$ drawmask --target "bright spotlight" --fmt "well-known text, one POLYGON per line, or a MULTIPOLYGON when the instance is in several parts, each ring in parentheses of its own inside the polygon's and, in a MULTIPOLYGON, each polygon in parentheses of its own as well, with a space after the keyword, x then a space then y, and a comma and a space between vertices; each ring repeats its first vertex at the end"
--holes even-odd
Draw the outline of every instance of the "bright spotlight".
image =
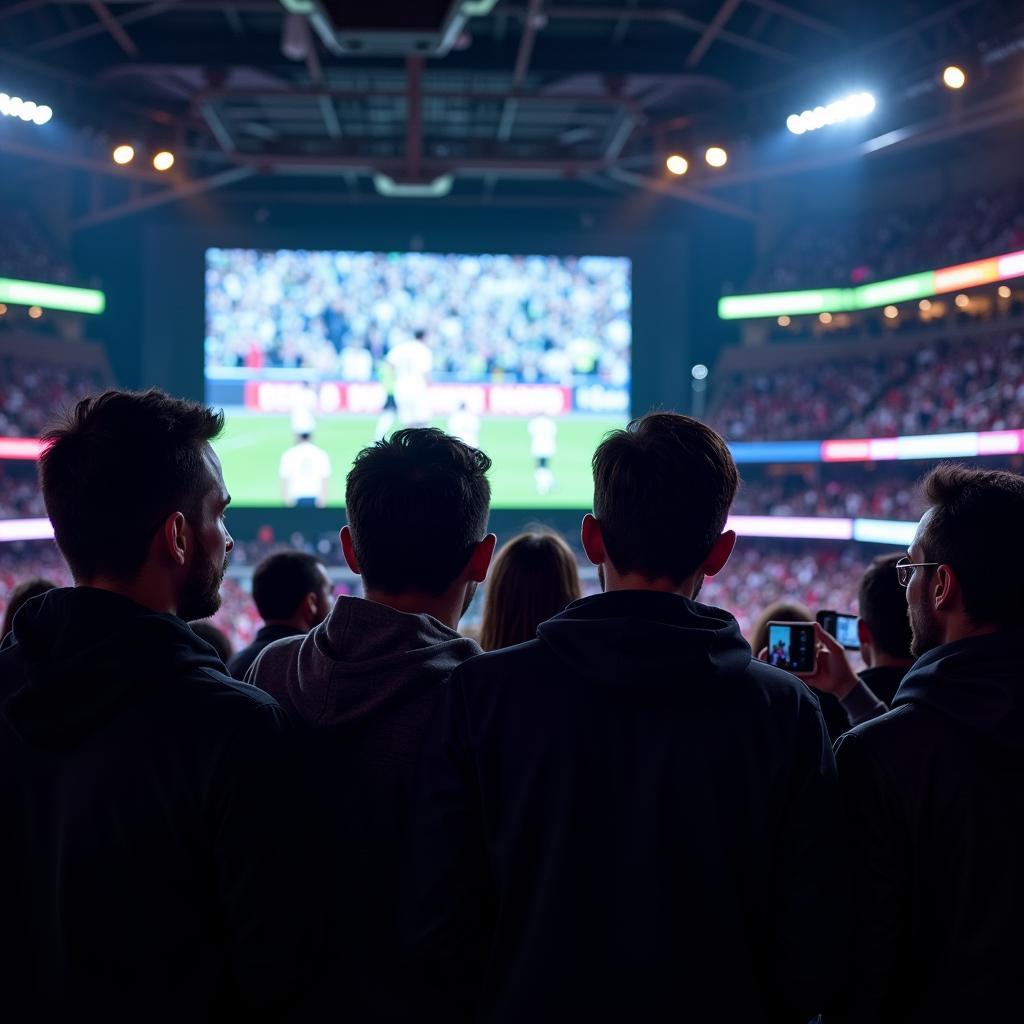
POLYGON ((6 304, 0 303, 0 316, 4 316, 8 312, 6 304))
POLYGON ((37 306, 31 306, 28 311, 29 317, 33 319, 38 319, 42 317, 43 311, 41 307, 37 306))
POLYGON ((1009 286, 1005 285, 1001 285, 998 289, 998 294, 1000 298, 1006 299, 1010 298, 1011 294, 1011 290, 1009 286))
POLYGON ((965 293, 961 293, 956 296, 954 301, 956 306, 961 309, 967 308, 971 302, 969 298, 965 293))
POLYGON ((786 120, 787 129, 793 134, 800 135, 829 125, 866 117, 874 111, 876 104, 874 96, 868 92, 860 92, 842 98, 804 111, 800 114, 790 114, 786 120))
POLYGON ((785 328, 791 324, 791 320, 790 316, 784 314, 777 317, 777 322, 778 326, 785 328))
POLYGON ((919 305, 919 310, 922 312, 926 312, 930 310, 932 306, 932 302, 926 298, 920 300, 919 305))
POLYGON ((966 83, 967 76, 963 69, 955 65, 950 65, 945 68, 942 75, 943 82, 947 88, 954 90, 960 90, 966 83))
POLYGON ((120 144, 112 151, 112 158, 115 163, 119 165, 125 165, 129 163, 134 159, 135 153, 134 148, 128 144, 120 144))
POLYGON ((833 317, 830 312, 821 312, 818 318, 820 323, 824 325, 832 324, 833 317))
POLYGON ((158 171, 163 172, 168 170, 174 165, 175 159, 173 154, 165 149, 156 153, 153 157, 152 163, 154 168, 158 171))
POLYGON ((726 165, 728 158, 726 150, 721 147, 713 146, 707 149, 705 153, 705 160, 712 168, 720 168, 726 165))
POLYGON ((896 319, 900 313, 895 305, 888 305, 883 309, 884 316, 888 319, 896 319))
POLYGON ((708 376, 709 372, 708 368, 705 364, 697 363, 691 369, 691 374, 693 379, 698 381, 705 380, 708 376))
POLYGON ((13 96, 0 91, 0 115, 17 118, 27 123, 34 123, 40 127, 52 119, 53 113, 52 108, 44 104, 38 104, 32 100, 26 100, 18 96, 13 96))
POLYGON ((688 161, 682 155, 676 154, 672 154, 666 158, 666 167, 669 172, 677 176, 681 176, 687 173, 688 169, 688 161))

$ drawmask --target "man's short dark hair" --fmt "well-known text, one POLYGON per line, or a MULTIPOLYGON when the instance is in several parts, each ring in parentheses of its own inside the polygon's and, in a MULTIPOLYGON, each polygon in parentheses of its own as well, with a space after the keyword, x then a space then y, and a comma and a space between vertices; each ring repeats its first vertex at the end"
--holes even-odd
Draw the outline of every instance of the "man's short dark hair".
POLYGON ((865 572, 859 585, 858 602, 858 614, 870 629, 875 645, 882 652, 892 657, 907 659, 913 659, 911 651, 912 633, 908 613, 906 591, 899 582, 895 565, 904 555, 896 553, 876 557, 865 572))
POLYGON ((435 428, 405 428, 359 452, 347 477, 346 502, 348 521, 365 584, 386 593, 417 592, 436 595, 448 588, 465 568, 475 546, 486 533, 491 490, 486 475, 492 463, 486 454, 435 428))
POLYGON ((322 563, 313 555, 295 550, 287 550, 274 553, 263 559, 255 569, 252 582, 252 595, 258 611, 265 621, 286 620, 292 616, 309 593, 319 593, 323 585, 321 570, 322 563))
POLYGON ((1007 629, 1024 629, 1024 549, 1019 540, 1024 517, 1024 477, 1005 471, 973 469, 956 463, 941 464, 926 477, 921 489, 932 512, 919 540, 924 561, 946 564, 953 569, 961 587, 965 611, 973 623, 1007 629))
POLYGON ((143 392, 113 390, 82 399, 43 435, 44 449, 40 459, 41 489, 57 543, 77 581, 103 574, 126 581, 135 577, 144 563, 154 535, 166 518, 177 510, 189 517, 196 515, 211 482, 203 457, 205 446, 223 430, 223 414, 198 403, 172 398, 156 388, 143 392))
POLYGON ((638 573, 650 579, 665 577, 680 583, 700 566, 723 529, 739 483, 737 468, 724 441, 713 429, 695 419, 675 413, 653 413, 632 421, 626 429, 608 434, 593 454, 594 514, 599 522, 608 558, 619 573, 638 573))

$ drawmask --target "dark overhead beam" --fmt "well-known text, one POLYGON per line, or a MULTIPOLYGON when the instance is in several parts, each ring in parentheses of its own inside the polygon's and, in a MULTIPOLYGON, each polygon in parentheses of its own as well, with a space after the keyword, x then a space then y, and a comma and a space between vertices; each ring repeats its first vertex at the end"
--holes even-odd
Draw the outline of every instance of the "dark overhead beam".
POLYGON ((25 13, 42 6, 50 2, 50 0, 22 0, 22 2, 13 4, 0 11, 0 21, 25 13))
POLYGON ((633 186, 661 194, 674 199, 694 205, 698 205, 722 214, 746 221, 755 223, 759 221, 758 216, 744 208, 684 186, 667 182, 657 178, 647 177, 612 165, 607 172, 614 179, 633 186))
POLYGON ((715 40, 721 33, 725 25, 743 0, 723 0, 718 10, 688 55, 685 64, 686 68, 691 70, 697 67, 715 40))
POLYGON ((123 27, 122 23, 115 19, 102 0, 91 0, 90 7, 103 26, 129 59, 138 59, 140 52, 137 46, 123 27))
POLYGON ((834 26, 816 17, 799 10, 777 0, 748 0, 751 4, 760 8, 764 11, 802 25, 821 34, 830 36, 837 39, 844 39, 846 34, 834 26))
MULTIPOLYGON (((657 8, 597 6, 554 6, 544 9, 548 19, 583 20, 601 20, 617 22, 621 19, 667 24, 698 33, 704 33, 710 25, 673 8, 657 8)), ((800 59, 769 45, 723 29, 717 35, 720 40, 733 46, 790 65, 797 65, 801 63, 800 59)), ((525 17, 520 7, 519 13, 525 17)))
POLYGON ((406 58, 407 104, 405 146, 406 172, 409 178, 414 181, 419 178, 422 153, 422 85, 423 57, 411 56, 406 58))
POLYGON ((252 176, 255 172, 251 167, 235 167, 203 178, 187 181, 176 186, 139 196, 119 205, 98 210, 87 214, 72 223, 72 229, 76 231, 101 224, 163 205, 230 185, 252 176))
MULTIPOLYGON (((333 139, 341 138, 342 133, 340 123, 332 101, 328 96, 322 95, 318 98, 322 118, 329 137, 333 139)), ((314 86, 323 88, 325 81, 318 51, 318 41, 314 34, 310 32, 309 49, 306 61, 307 70, 314 86)))
MULTIPOLYGON (((527 11, 514 66, 512 89, 513 93, 519 89, 527 73, 537 33, 543 0, 529 0, 527 11)), ((516 100, 510 98, 505 101, 498 128, 498 140, 504 142, 510 138, 517 109, 516 100)))
POLYGON ((37 42, 26 48, 27 53, 42 53, 54 50, 106 32, 110 33, 129 57, 136 60, 139 55, 138 47, 125 31, 124 26, 136 23, 159 15, 176 6, 175 0, 163 0, 126 13, 115 19, 107 6, 99 0, 95 0, 89 4, 97 15, 97 21, 37 42), (105 11, 105 16, 100 16, 99 9, 105 11))
POLYGON ((229 154, 234 152, 237 148, 235 141, 213 103, 206 102, 200 105, 199 110, 211 133, 224 153, 229 154))

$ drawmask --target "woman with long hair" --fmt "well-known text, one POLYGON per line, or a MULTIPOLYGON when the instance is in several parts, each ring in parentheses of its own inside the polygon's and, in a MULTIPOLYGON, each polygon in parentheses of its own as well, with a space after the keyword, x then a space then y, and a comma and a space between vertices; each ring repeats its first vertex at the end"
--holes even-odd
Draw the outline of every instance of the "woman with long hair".
POLYGON ((497 650, 533 639, 539 624, 559 612, 582 595, 576 559, 568 545, 558 534, 538 527, 518 535, 505 544, 496 556, 488 577, 479 645, 486 651, 497 650))

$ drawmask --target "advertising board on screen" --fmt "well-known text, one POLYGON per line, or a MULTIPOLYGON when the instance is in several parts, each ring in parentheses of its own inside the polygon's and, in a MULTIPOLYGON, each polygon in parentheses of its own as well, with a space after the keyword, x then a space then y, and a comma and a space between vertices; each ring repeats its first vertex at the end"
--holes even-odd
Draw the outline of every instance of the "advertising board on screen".
POLYGON ((587 508, 591 501, 590 457, 603 434, 629 419, 631 377, 631 266, 628 258, 236 249, 212 248, 206 251, 205 387, 207 403, 226 408, 227 428, 216 444, 236 506, 343 506, 345 476, 358 450, 402 427, 437 426, 484 450, 492 459, 491 482, 494 508, 587 508))

